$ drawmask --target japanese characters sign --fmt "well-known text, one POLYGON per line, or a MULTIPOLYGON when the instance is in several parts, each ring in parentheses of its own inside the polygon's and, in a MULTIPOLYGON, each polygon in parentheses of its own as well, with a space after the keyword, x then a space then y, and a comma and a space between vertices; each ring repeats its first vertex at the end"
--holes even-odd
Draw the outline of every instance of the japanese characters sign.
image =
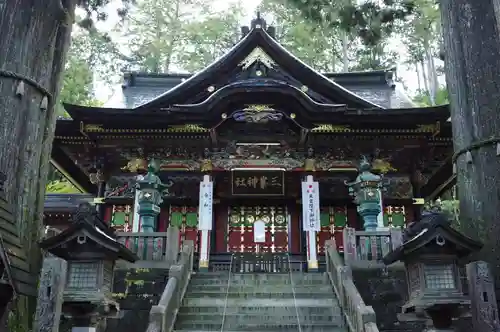
POLYGON ((211 230, 212 228, 213 199, 213 181, 205 180, 200 182, 199 201, 199 221, 198 230, 211 230))
POLYGON ((240 170, 236 171, 232 171, 231 183, 232 187, 232 194, 242 196, 279 196, 284 195, 284 172, 277 170, 240 170))
POLYGON ((302 181, 302 207, 303 215, 302 213, 303 227, 303 231, 320 231, 320 217, 319 194, 319 186, 317 181, 302 181))

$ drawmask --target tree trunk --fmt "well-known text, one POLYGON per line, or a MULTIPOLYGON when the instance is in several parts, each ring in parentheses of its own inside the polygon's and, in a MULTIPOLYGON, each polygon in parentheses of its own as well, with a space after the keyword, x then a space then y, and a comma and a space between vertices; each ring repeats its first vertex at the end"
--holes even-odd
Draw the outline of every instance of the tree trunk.
POLYGON ((348 33, 342 30, 339 32, 341 33, 342 41, 342 55, 343 71, 345 72, 349 72, 349 66, 348 47, 348 33))
POLYGON ((421 82, 420 71, 418 66, 418 62, 415 62, 414 65, 417 77, 417 81, 418 91, 421 92, 422 90, 422 86, 421 82))
POLYGON ((435 105, 434 104, 432 97, 432 94, 431 96, 428 82, 429 83, 426 71, 425 60, 421 60, 420 63, 422 71, 422 79, 424 86, 425 92, 429 97, 429 98, 431 105, 435 105))
MULTIPOLYGON (((39 233, 43 225, 43 212, 46 180, 49 168, 49 161, 55 127, 56 111, 55 104, 60 88, 60 79, 69 46, 72 26, 71 21, 61 6, 62 3, 67 12, 73 14, 75 9, 75 0, 0 0, 0 109, 0 171, 6 174, 5 190, 8 201, 12 204, 21 241, 26 249, 32 273, 38 276, 40 266, 39 233), (48 107, 43 106, 43 99, 48 97, 48 107), (18 86, 23 80, 24 90, 18 86)), ((28 331, 31 324, 36 299, 28 299, 21 297, 13 311, 19 331, 28 331)))
MULTIPOLYGON (((441 7, 445 53, 445 67, 451 107, 451 118, 455 152, 468 148, 473 143, 500 136, 500 118, 499 114, 500 88, 500 43, 499 26, 500 0, 441 0, 441 7)), ((466 154, 460 154, 456 160, 458 193, 460 202, 460 221, 462 230, 469 236, 477 237, 484 242, 484 247, 477 256, 491 264, 495 278, 497 290, 500 285, 500 250, 499 246, 500 228, 500 156, 497 157, 495 144, 487 144, 471 150, 472 162, 467 164, 466 154)))
POLYGON ((425 55, 427 67, 428 81, 429 90, 429 94, 432 105, 436 105, 436 100, 437 88, 438 88, 434 70, 433 69, 433 56, 431 51, 429 47, 428 46, 425 50, 425 55))

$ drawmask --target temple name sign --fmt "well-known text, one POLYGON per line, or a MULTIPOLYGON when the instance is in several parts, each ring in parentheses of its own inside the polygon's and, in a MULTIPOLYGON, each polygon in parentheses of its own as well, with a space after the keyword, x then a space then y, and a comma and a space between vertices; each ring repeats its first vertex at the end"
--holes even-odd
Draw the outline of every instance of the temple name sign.
POLYGON ((284 181, 284 171, 280 170, 235 170, 231 172, 231 179, 232 195, 239 196, 283 196, 285 184, 284 181))

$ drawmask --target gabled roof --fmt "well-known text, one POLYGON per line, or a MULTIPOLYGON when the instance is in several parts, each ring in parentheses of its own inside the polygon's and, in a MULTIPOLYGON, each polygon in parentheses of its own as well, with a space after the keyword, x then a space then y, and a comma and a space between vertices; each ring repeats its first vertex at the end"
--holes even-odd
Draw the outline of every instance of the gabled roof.
POLYGON ((402 260, 407 256, 417 251, 433 241, 437 241, 437 238, 441 238, 450 243, 454 244, 456 248, 457 257, 463 257, 481 249, 482 244, 464 235, 451 227, 451 223, 445 214, 433 212, 425 212, 421 220, 410 225, 403 236, 404 243, 399 247, 387 254, 383 259, 384 264, 389 265, 395 262, 402 260))
MULTIPOLYGON (((384 70, 342 73, 324 73, 323 75, 353 93, 367 100, 384 108, 411 108, 415 106, 399 84, 392 81, 395 69, 384 70)), ((179 85, 193 75, 189 74, 158 74, 139 72, 129 72, 124 75, 124 83, 121 89, 117 91, 113 95, 103 107, 123 109, 129 108, 133 109, 151 101, 179 85)))
POLYGON ((74 214, 71 225, 60 233, 56 235, 43 240, 39 244, 41 248, 45 249, 59 257, 66 259, 72 259, 71 254, 63 244, 74 239, 82 234, 86 235, 93 241, 101 245, 105 249, 114 254, 117 259, 123 259, 130 262, 134 262, 138 259, 137 255, 132 252, 122 244, 117 241, 112 230, 100 220, 96 213, 94 208, 88 203, 82 203, 74 214))
POLYGON ((257 50, 264 53, 274 62, 275 66, 285 71, 301 82, 305 86, 335 103, 344 103, 351 108, 383 108, 353 93, 316 71, 289 52, 264 30, 265 22, 262 24, 256 24, 253 29, 234 46, 230 51, 200 72, 188 78, 178 85, 153 100, 141 105, 136 109, 163 108, 171 105, 185 102, 188 96, 192 96, 195 91, 202 91, 213 85, 217 81, 217 77, 231 72, 240 65, 243 60, 257 50))

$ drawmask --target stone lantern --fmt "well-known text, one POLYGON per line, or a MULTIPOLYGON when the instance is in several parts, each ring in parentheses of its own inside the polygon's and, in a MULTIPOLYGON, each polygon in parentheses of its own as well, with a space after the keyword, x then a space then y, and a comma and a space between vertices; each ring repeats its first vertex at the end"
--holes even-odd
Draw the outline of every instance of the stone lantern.
POLYGON ((362 216, 365 230, 376 230, 378 225, 377 222, 377 218, 381 211, 381 200, 382 176, 371 173, 372 167, 366 158, 363 158, 360 163, 359 168, 359 173, 354 182, 345 182, 349 189, 349 193, 354 199, 354 201, 357 206, 358 213, 362 216))
POLYGON ((465 236, 452 228, 450 222, 444 213, 432 212, 425 212, 420 221, 410 225, 403 235, 403 244, 385 256, 383 260, 386 266, 397 261, 402 261, 405 265, 408 288, 408 301, 403 305, 400 320, 431 320, 436 330, 441 331, 451 331, 453 319, 469 314, 471 301, 464 293, 462 280, 464 268, 460 263, 461 259, 481 249, 482 244, 465 236))
POLYGON ((88 203, 84 203, 79 206, 77 211, 73 216, 69 227, 57 235, 47 238, 40 242, 40 246, 52 254, 67 261, 67 276, 63 294, 62 314, 67 318, 72 318, 74 327, 72 331, 95 331, 96 319, 116 316, 119 310, 119 305, 112 299, 113 271, 116 260, 123 259, 129 262, 134 262, 138 259, 136 255, 117 241, 112 229, 100 220, 95 209, 88 203))
POLYGON ((160 205, 163 201, 162 195, 162 191, 167 188, 156 174, 159 169, 159 165, 155 160, 151 160, 148 166, 148 171, 143 178, 138 181, 135 188, 140 191, 138 199, 138 204, 139 206, 138 213, 141 219, 141 231, 146 232, 154 232, 156 227, 156 221, 160 211, 160 205))

